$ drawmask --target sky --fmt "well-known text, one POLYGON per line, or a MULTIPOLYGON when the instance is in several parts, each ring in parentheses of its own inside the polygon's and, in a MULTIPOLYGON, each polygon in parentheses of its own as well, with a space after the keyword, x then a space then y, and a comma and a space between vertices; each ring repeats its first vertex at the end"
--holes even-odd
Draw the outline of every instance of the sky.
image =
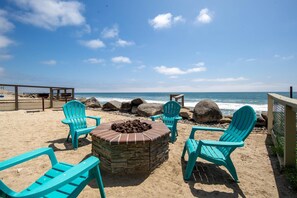
POLYGON ((257 91, 273 92, 278 91, 288 91, 290 86, 297 89, 297 0, 246 0, 236 1, 226 0, 222 1, 208 0, 152 0, 148 1, 130 0, 102 0, 98 1, 86 0, 82 1, 70 0, 0 0, 0 83, 74 87, 77 92, 234 92, 257 91))

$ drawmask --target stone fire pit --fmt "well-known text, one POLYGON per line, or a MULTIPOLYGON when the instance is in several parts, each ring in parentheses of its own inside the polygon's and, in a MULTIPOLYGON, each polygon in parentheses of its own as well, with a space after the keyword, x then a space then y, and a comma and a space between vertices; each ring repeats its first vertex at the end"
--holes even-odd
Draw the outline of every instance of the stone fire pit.
POLYGON ((115 174, 122 174, 143 173, 151 171, 168 159, 169 139, 170 130, 161 122, 155 122, 144 120, 143 122, 151 128, 143 132, 137 133, 130 132, 126 133, 117 132, 111 129, 112 124, 117 124, 125 122, 123 121, 118 121, 111 123, 103 123, 91 132, 92 140, 92 151, 93 155, 99 157, 101 162, 99 167, 108 172, 115 174))

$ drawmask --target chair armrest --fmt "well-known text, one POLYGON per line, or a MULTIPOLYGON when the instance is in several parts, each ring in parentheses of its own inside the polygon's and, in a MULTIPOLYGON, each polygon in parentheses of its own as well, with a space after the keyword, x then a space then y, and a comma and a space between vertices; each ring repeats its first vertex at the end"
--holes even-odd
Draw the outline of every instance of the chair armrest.
POLYGON ((96 120, 96 126, 99 126, 100 124, 101 117, 97 116, 87 116, 87 118, 94 119, 96 120))
MULTIPOLYGON (((40 197, 45 195, 56 190, 69 183, 83 174, 97 166, 100 162, 98 158, 92 156, 78 164, 46 183, 45 183, 39 187, 38 187, 31 191, 19 193, 19 196, 23 197, 40 197)), ((18 196, 17 192, 14 196, 18 196)))
POLYGON ((0 162, 0 171, 4 170, 13 166, 17 165, 21 163, 32 159, 42 155, 48 155, 50 159, 52 166, 58 163, 52 148, 40 148, 35 150, 34 150, 20 155, 9 159, 4 161, 0 162))
POLYGON ((163 115, 164 114, 160 114, 158 115, 150 116, 151 120, 154 121, 157 119, 161 118, 163 115))
POLYGON ((199 144, 201 143, 202 145, 213 146, 231 147, 242 147, 244 146, 244 142, 243 141, 237 142, 231 142, 221 141, 205 140, 201 140, 200 139, 199 144))
POLYGON ((215 131, 224 132, 227 130, 222 128, 205 127, 197 126, 193 126, 192 129, 191 133, 189 137, 190 139, 194 139, 194 135, 197 130, 206 131, 215 131))
POLYGON ((178 120, 182 120, 182 117, 181 116, 177 116, 173 119, 178 120))

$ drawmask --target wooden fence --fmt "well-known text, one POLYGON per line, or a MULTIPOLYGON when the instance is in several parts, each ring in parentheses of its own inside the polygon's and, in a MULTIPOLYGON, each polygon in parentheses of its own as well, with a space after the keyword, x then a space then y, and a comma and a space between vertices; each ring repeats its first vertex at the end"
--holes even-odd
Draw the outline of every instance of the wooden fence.
MULTIPOLYGON (((64 100, 66 103, 68 99, 69 100, 74 99, 74 88, 64 87, 60 87, 40 86, 26 85, 6 84, 0 84, 3 93, 5 90, 5 88, 11 88, 9 89, 13 91, 8 92, 15 96, 12 100, 5 100, 5 98, 4 98, 0 100, 1 104, 4 104, 14 103, 14 109, 11 110, 19 110, 20 108, 20 102, 24 103, 24 101, 20 101, 20 96, 24 96, 24 93, 20 94, 19 88, 27 89, 34 89, 35 91, 31 93, 34 94, 38 96, 38 98, 42 99, 42 105, 38 105, 41 106, 38 108, 44 108, 44 99, 46 98, 50 99, 48 100, 49 104, 48 107, 50 108, 54 107, 54 100, 64 100), (48 91, 40 92, 42 93, 36 91, 36 89, 44 89, 48 91)), ((7 109, 1 109, 1 105, 0 106, 0 110, 9 110, 7 109)), ((21 108, 26 109, 26 106, 21 108)), ((35 105, 34 109, 37 106, 35 105)))
POLYGON ((271 133, 273 142, 276 148, 280 148, 283 149, 283 158, 279 157, 281 165, 288 167, 296 167, 296 120, 297 104, 297 100, 280 95, 271 93, 268 93, 268 132, 271 133))

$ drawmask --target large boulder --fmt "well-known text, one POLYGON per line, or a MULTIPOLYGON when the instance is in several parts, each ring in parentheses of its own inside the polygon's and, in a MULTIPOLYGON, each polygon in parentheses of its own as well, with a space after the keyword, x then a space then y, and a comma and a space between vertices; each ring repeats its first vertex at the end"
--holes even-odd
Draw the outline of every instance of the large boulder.
POLYGON ((130 112, 132 107, 131 106, 131 102, 122 102, 121 104, 120 111, 123 112, 130 112))
POLYGON ((137 114, 137 106, 132 106, 131 111, 132 114, 137 114))
POLYGON ((95 108, 101 108, 101 104, 99 102, 95 97, 90 97, 92 98, 87 99, 84 101, 82 100, 86 106, 86 107, 95 108))
POLYGON ((222 113, 218 106, 214 101, 210 100, 203 100, 196 104, 196 105, 194 109, 193 118, 196 122, 203 123, 218 122, 223 118, 222 113))
POLYGON ((147 103, 144 99, 140 98, 136 98, 132 100, 131 103, 132 106, 136 106, 137 107, 142 104, 147 103))
POLYGON ((88 98, 83 97, 82 98, 78 98, 77 100, 84 104, 86 103, 87 99, 88 98))
POLYGON ((193 113, 187 108, 181 108, 179 115, 184 119, 186 119, 191 120, 193 116, 193 113))
POLYGON ((154 115, 161 114, 162 112, 163 106, 162 104, 152 103, 144 103, 140 105, 137 108, 137 113, 138 115, 148 117, 154 115))
POLYGON ((107 111, 116 111, 120 110, 121 106, 121 102, 115 100, 111 100, 113 101, 110 101, 104 104, 102 108, 102 110, 107 111))
POLYGON ((266 127, 267 125, 267 120, 266 122, 265 118, 262 118, 264 117, 260 114, 261 115, 257 115, 257 120, 255 126, 258 127, 266 127))

